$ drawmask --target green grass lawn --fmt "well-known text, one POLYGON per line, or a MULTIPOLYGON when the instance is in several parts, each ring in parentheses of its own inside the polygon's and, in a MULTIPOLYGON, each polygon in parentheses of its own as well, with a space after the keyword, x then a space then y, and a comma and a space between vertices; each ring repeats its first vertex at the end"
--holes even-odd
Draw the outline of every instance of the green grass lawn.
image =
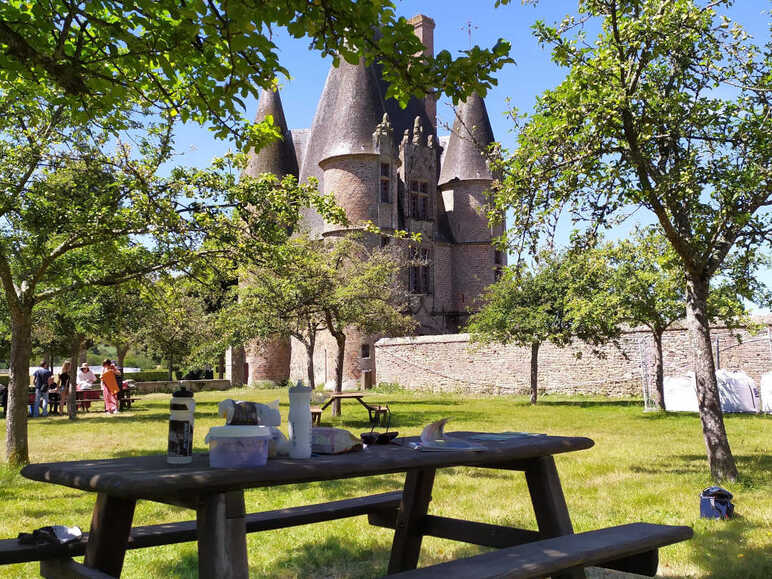
MULTIPOLYGON (((371 394, 371 402, 388 402, 394 414, 392 425, 403 434, 418 434, 425 423, 450 416, 447 430, 522 431, 588 436, 597 443, 592 449, 555 457, 576 532, 635 521, 694 526, 693 540, 660 551, 660 575, 673 577, 772 577, 772 461, 770 457, 770 416, 728 416, 725 422, 742 479, 725 487, 735 494, 736 518, 729 522, 699 520, 698 492, 710 485, 699 419, 695 414, 662 415, 642 412, 640 401, 550 397, 531 408, 524 397, 477 398, 399 392, 371 394)), ((345 520, 248 535, 250 570, 254 577, 374 577, 385 573, 392 531, 368 526, 365 516, 345 520)), ((32 462, 103 458, 165 452, 169 396, 145 395, 133 411, 110 417, 93 411, 72 424, 62 416, 30 422, 30 450, 32 462)), ((430 513, 526 528, 536 528, 523 473, 478 469, 456 468, 438 472, 430 513)), ((9 537, 49 524, 77 525, 87 531, 95 495, 63 487, 29 481, 0 466, 0 537, 9 537)), ((245 493, 248 513, 399 489, 403 477, 390 476, 254 490, 245 493)), ((196 545, 191 543, 128 552, 123 572, 126 577, 196 577, 196 545)), ((280 397, 284 419, 288 410, 286 391, 241 389, 223 393, 197 393, 195 450, 205 452, 204 437, 209 427, 224 423, 216 414, 217 401, 227 397, 266 402, 280 397)), ((481 548, 429 537, 425 539, 420 566, 481 552, 481 548)), ((134 522, 138 525, 194 518, 192 511, 143 501, 138 504, 134 522)), ((322 423, 346 428, 357 434, 367 429, 367 412, 354 401, 343 402, 343 416, 332 421, 326 409, 322 423)), ((37 575, 37 564, 0 567, 0 577, 25 577, 37 575)))

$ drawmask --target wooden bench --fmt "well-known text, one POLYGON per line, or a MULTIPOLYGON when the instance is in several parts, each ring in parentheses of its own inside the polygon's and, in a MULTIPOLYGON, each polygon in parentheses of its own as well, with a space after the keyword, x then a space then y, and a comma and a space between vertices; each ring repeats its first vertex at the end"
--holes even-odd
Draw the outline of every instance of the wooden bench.
MULTIPOLYGON (((245 517, 247 533, 264 531, 382 512, 397 512, 402 496, 402 490, 324 503, 249 514, 245 517)), ((85 555, 89 535, 85 533, 80 539, 67 544, 22 545, 15 539, 0 540, 0 565, 41 561, 41 574, 45 577, 80 576, 85 577, 109 577, 73 561, 71 557, 85 555)), ((173 523, 132 527, 128 548, 135 549, 194 541, 198 538, 196 520, 173 523)))
POLYGON ((470 577, 477 579, 514 577, 521 578, 542 577, 590 566, 598 566, 651 576, 656 575, 658 564, 658 548, 692 538, 693 532, 690 527, 634 523, 576 534, 563 536, 526 543, 471 557, 395 574, 390 576, 408 579, 466 579, 470 577))
POLYGON ((311 407, 312 425, 320 426, 321 424, 322 408, 316 406, 311 407))

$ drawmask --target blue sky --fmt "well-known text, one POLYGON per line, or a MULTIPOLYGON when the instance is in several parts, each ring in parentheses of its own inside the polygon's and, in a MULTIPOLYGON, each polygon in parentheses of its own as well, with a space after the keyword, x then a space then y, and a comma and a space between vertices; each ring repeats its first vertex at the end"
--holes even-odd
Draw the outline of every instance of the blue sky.
MULTIPOLYGON (((469 47, 468 23, 471 23, 471 43, 490 48, 498 38, 504 38, 512 44, 511 54, 516 61, 498 74, 499 84, 490 91, 485 99, 495 137, 508 148, 514 147, 514 135, 504 113, 512 106, 530 112, 537 96, 543 91, 558 84, 566 73, 552 63, 548 52, 540 47, 532 36, 531 27, 537 19, 553 22, 576 10, 576 0, 543 0, 535 6, 523 6, 516 0, 509 6, 494 8, 494 0, 463 1, 459 0, 407 0, 396 3, 398 14, 407 18, 422 12, 435 20, 435 51, 446 49, 454 54, 469 47)), ((282 98, 289 128, 310 127, 319 97, 331 63, 308 49, 308 41, 290 39, 281 31, 276 32, 274 39, 280 49, 279 58, 291 75, 290 79, 280 79, 282 98)), ((189 126, 178 133, 177 143, 183 164, 202 166, 228 149, 228 143, 216 141, 205 128, 189 126)), ((727 13, 742 25, 762 45, 769 35, 770 9, 772 5, 768 0, 738 0, 727 13)), ((452 125, 453 114, 448 100, 438 102, 438 118, 452 125)), ((772 271, 765 271, 762 277, 767 285, 772 285, 772 271)), ((250 117, 255 114, 256 102, 249 101, 247 113, 250 117)), ((446 134, 446 130, 439 128, 439 134, 446 134)))

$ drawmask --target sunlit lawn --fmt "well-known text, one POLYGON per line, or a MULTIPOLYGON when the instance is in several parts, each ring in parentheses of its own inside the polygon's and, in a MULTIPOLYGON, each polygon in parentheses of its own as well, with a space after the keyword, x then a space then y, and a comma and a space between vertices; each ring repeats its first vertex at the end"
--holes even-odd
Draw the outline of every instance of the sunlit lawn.
MULTIPOLYGON (((699 490, 710 485, 698 416, 690 414, 661 415, 642 412, 640 402, 581 398, 546 398, 534 408, 522 397, 477 398, 397 392, 371 394, 371 402, 388 402, 394 413, 393 426, 403 434, 418 434, 424 424, 445 417, 451 417, 447 430, 520 431, 589 436, 597 443, 593 449, 556 457, 575 530, 579 531, 636 521, 694 526, 695 539, 660 551, 660 574, 666 576, 772 578, 772 477, 770 451, 772 418, 761 416, 728 416, 727 429, 743 480, 726 486, 735 494, 737 519, 727 522, 699 520, 699 490)), ((372 577, 385 573, 392 531, 368 526, 365 517, 248 535, 250 574, 256 577, 372 577)), ((30 422, 31 461, 36 462, 112 457, 165 452, 169 395, 145 395, 133 411, 112 417, 93 411, 73 423, 60 416, 30 422)), ((438 473, 430 513, 535 529, 523 473, 458 468, 438 473)), ((0 537, 9 537, 49 524, 77 525, 87 531, 95 496, 68 488, 29 481, 0 467, 0 537)), ((401 476, 387 476, 247 491, 247 512, 266 510, 400 489, 401 476)), ((128 552, 124 569, 125 577, 196 577, 196 544, 191 543, 128 552)), ((216 402, 226 397, 266 402, 280 397, 285 419, 288 409, 286 392, 279 390, 235 390, 225 393, 197 393, 195 450, 205 452, 204 437, 209 427, 223 423, 216 415, 216 402)), ((479 552, 480 548, 430 537, 424 541, 420 566, 479 552)), ((195 518, 191 511, 149 502, 139 502, 134 521, 137 525, 195 518)), ((367 413, 355 401, 343 402, 343 417, 332 421, 326 409, 322 424, 344 427, 358 434, 367 428, 367 413)), ((0 567, 0 576, 27 577, 37 575, 37 564, 0 567)))

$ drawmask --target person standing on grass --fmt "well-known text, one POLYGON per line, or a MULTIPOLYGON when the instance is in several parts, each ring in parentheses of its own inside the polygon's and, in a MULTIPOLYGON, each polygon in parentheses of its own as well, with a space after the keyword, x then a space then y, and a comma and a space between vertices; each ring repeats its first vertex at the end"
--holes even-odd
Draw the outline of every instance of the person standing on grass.
POLYGON ((58 385, 56 389, 50 392, 51 410, 53 414, 59 414, 60 408, 63 409, 65 401, 66 401, 69 393, 70 380, 71 364, 69 360, 63 361, 63 363, 58 376, 58 385))
POLYGON ((105 411, 109 414, 115 414, 117 411, 117 396, 119 389, 117 378, 117 369, 110 359, 105 359, 102 364, 102 372, 100 376, 105 406, 105 411))
POLYGON ((41 367, 36 370, 33 374, 35 394, 34 403, 32 410, 32 416, 37 418, 40 414, 40 405, 43 404, 43 416, 48 416, 48 399, 49 379, 53 373, 49 370, 47 361, 43 360, 40 365, 41 367))
MULTIPOLYGON (((83 391, 90 390, 92 386, 97 380, 96 376, 90 368, 88 363, 84 362, 80 367, 77 373, 76 387, 77 391, 83 391)), ((85 399, 85 393, 82 400, 78 403, 82 409, 87 411, 90 407, 91 402, 85 399)))

